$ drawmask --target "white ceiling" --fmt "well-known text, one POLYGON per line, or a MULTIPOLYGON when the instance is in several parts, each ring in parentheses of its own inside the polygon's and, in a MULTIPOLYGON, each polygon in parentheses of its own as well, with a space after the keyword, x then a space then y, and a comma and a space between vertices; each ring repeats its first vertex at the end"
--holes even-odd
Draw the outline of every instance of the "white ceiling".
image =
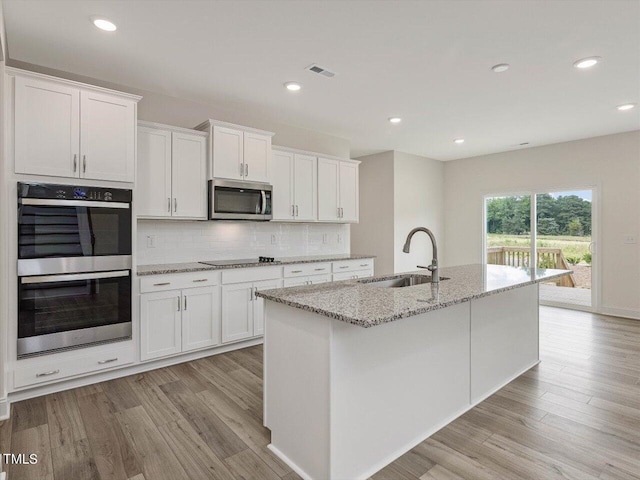
POLYGON ((515 149, 524 141, 533 146, 640 129, 640 107, 622 114, 615 109, 617 104, 640 101, 640 2, 636 0, 378 1, 299 1, 3 0, 10 58, 186 99, 254 111, 273 120, 350 139, 353 156, 393 149, 445 160, 515 149), (88 20, 91 15, 104 15, 119 25, 116 33, 99 32, 88 20), (574 60, 595 54, 604 58, 600 65, 584 72, 572 67, 574 60), (303 69, 314 62, 339 72, 332 80, 315 75, 303 69), (283 81, 301 81, 303 90, 294 95, 282 87, 283 81), (499 75, 490 71, 491 65, 508 62, 512 69, 499 75), (394 114, 403 117, 401 125, 391 126, 386 119, 394 114), (458 136, 467 139, 463 146, 452 143, 458 136))

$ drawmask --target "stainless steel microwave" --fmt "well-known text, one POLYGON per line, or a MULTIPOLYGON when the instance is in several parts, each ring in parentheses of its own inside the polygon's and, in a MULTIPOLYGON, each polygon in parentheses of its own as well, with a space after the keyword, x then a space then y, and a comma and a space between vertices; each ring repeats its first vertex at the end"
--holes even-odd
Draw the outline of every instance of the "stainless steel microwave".
POLYGON ((235 181, 222 179, 214 179, 208 181, 208 216, 210 220, 241 220, 268 221, 272 219, 272 186, 264 183, 235 181))

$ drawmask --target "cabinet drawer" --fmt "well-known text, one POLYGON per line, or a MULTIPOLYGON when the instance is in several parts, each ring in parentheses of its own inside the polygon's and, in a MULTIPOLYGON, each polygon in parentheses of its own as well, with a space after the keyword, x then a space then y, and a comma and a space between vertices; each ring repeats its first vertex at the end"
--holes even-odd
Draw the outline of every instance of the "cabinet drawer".
POLYGON ((297 277, 285 278, 283 282, 283 286, 285 287, 300 286, 316 284, 331 282, 331 274, 326 274, 324 275, 313 275, 301 277, 297 277))
POLYGON ((333 281, 338 281, 342 280, 355 279, 365 278, 373 276, 373 270, 369 269, 370 270, 365 270, 351 271, 335 273, 333 275, 333 281))
POLYGON ((178 273, 172 274, 146 276, 140 277, 140 293, 146 293, 197 287, 216 285, 220 283, 220 271, 203 271, 201 272, 178 273))
POLYGON ((244 268, 230 269, 222 271, 222 283, 225 284, 251 282, 264 280, 279 279, 282 277, 282 266, 271 266, 269 267, 244 268))
POLYGON ((284 265, 284 278, 307 276, 308 275, 318 275, 327 274, 331 272, 331 263, 314 263, 304 264, 284 265))
POLYGON ((14 375, 14 387, 19 388, 46 383, 53 382, 75 376, 133 363, 135 352, 132 344, 127 347, 114 348, 113 351, 76 356, 64 359, 47 361, 44 357, 28 361, 30 365, 23 367, 17 366, 14 375))
POLYGON ((359 260, 347 260, 343 261, 333 262, 333 273, 349 272, 358 270, 373 269, 373 259, 361 259, 359 260))

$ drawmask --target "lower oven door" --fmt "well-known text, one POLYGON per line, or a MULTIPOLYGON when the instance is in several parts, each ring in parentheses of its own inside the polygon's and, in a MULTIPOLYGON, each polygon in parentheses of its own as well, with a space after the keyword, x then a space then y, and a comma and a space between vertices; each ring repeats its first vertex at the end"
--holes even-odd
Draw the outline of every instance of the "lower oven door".
POLYGON ((19 358, 26 356, 120 339, 131 338, 131 295, 132 283, 130 270, 116 271, 19 277, 18 293, 19 299, 18 332, 17 354, 19 358))

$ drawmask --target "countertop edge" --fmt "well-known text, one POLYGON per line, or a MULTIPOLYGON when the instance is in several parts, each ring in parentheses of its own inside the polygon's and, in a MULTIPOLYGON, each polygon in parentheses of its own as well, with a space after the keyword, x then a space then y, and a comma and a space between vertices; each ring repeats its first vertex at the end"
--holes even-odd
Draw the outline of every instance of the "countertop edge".
MULTIPOLYGON (((270 295, 268 290, 256 292, 256 296, 278 303, 314 313, 333 319, 341 321, 365 328, 368 328, 402 319, 445 308, 470 301, 515 289, 558 278, 571 273, 562 273, 548 276, 543 279, 527 281, 495 289, 490 291, 455 299, 445 303, 441 303, 434 305, 427 305, 422 308, 393 316, 376 318, 369 321, 337 314, 297 302, 284 299, 278 296, 270 295)), ((351 285, 353 281, 346 281, 345 286, 351 285)))

